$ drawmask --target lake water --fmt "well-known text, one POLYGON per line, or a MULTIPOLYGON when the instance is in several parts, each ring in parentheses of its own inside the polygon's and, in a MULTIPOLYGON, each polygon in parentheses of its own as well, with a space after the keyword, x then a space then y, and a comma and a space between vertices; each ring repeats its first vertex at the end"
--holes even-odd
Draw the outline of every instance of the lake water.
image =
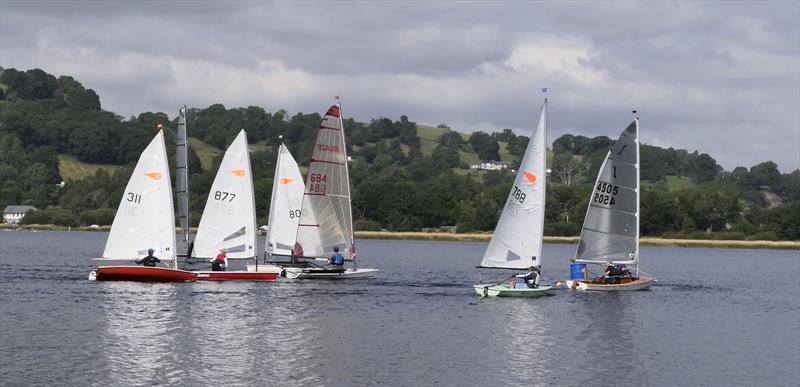
MULTIPOLYGON (((648 291, 607 294, 558 290, 541 299, 481 299, 471 288, 485 243, 357 240, 361 266, 381 268, 378 277, 372 280, 247 282, 177 284, 104 283, 87 281, 92 258, 101 254, 107 234, 103 233, 0 231, 0 293, 3 297, 0 319, 0 385, 169 385, 394 386, 512 386, 517 385, 796 386, 800 378, 800 251, 668 248, 642 247, 642 269, 657 275, 660 283, 648 291)), ((566 280, 574 245, 545 245, 542 283, 566 280)), ((484 277, 504 277, 506 271, 485 271, 484 277)))

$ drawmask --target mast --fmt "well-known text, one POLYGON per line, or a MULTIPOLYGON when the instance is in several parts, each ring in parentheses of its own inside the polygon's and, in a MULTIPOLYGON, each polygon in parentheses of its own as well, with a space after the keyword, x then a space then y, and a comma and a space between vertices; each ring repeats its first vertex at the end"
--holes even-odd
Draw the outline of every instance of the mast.
POLYGON ((636 180, 637 184, 636 189, 636 229, 635 248, 634 259, 638 276, 638 265, 640 249, 640 220, 641 216, 640 207, 641 202, 640 198, 641 192, 641 188, 640 169, 641 171, 639 144, 640 146, 639 131, 639 118, 636 110, 632 110, 635 117, 635 133, 636 137, 635 141, 636 151, 636 180))
POLYGON ((345 172, 344 177, 346 179, 347 183, 348 201, 350 201, 350 214, 343 214, 350 217, 349 228, 350 246, 349 248, 350 260, 351 258, 355 267, 356 264, 355 254, 356 256, 354 237, 354 226, 352 218, 352 198, 350 195, 349 168, 349 157, 346 148, 346 136, 344 131, 343 116, 343 112, 341 106, 340 96, 336 95, 335 99, 337 100, 337 105, 339 108, 339 120, 341 124, 343 152, 345 156, 344 165, 345 172))
POLYGON ((179 217, 181 229, 181 249, 187 257, 190 255, 189 248, 189 237, 190 237, 188 189, 188 158, 187 154, 188 148, 188 141, 186 127, 186 106, 183 106, 179 111, 177 123, 176 140, 176 190, 177 196, 179 217))

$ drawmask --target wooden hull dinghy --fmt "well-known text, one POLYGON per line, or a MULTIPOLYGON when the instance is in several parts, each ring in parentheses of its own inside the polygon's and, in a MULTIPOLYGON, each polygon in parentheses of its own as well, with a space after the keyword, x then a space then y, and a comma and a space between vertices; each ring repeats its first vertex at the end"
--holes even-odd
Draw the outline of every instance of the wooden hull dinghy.
POLYGON ((567 282, 568 289, 599 291, 623 291, 647 289, 656 282, 655 276, 641 274, 639 268, 640 248, 640 163, 639 140, 639 120, 637 117, 621 134, 604 160, 597 177, 589 202, 577 250, 570 269, 571 277, 567 282), (602 277, 588 278, 587 264, 600 265, 608 279, 615 279, 617 283, 606 283, 602 277))
POLYGON ((198 278, 198 274, 193 272, 157 267, 129 266, 99 266, 89 274, 89 280, 104 281, 124 281, 147 282, 195 282, 198 278))
POLYGON ((624 291, 645 290, 652 286, 655 282, 655 277, 651 276, 643 275, 637 278, 632 278, 628 277, 620 279, 620 283, 616 284, 604 284, 602 278, 598 278, 583 280, 570 280, 566 281, 568 289, 572 289, 590 291, 624 291))
POLYGON ((481 285, 479 284, 474 286, 475 291, 480 295, 486 297, 539 297, 548 294, 552 287, 550 286, 541 286, 537 288, 513 288, 505 284, 487 285, 481 285))

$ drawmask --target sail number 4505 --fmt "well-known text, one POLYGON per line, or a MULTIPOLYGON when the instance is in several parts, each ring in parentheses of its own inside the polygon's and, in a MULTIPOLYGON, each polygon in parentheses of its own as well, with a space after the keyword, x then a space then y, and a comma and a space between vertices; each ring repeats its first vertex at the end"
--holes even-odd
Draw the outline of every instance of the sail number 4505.
POLYGON ((612 206, 616 204, 614 197, 618 194, 619 190, 619 186, 603 182, 598 182, 595 193, 592 199, 593 203, 612 206))

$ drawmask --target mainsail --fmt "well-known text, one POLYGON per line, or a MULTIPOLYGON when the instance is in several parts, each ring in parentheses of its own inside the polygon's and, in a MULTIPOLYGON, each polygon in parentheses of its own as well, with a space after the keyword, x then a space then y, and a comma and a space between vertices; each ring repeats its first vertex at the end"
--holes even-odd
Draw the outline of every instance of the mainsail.
POLYGON ((103 254, 103 258, 124 259, 139 259, 147 254, 147 248, 153 248, 157 257, 164 260, 172 260, 175 268, 176 246, 175 221, 171 184, 163 132, 159 132, 142 153, 126 187, 111 228, 103 254))
POLYGON ((196 257, 214 257, 222 248, 228 252, 228 258, 251 258, 256 256, 256 221, 252 175, 247 140, 245 131, 241 130, 225 154, 211 188, 199 226, 192 255, 196 257))
POLYGON ((183 254, 188 252, 189 240, 189 211, 188 188, 188 169, 187 146, 186 115, 186 106, 179 109, 177 122, 176 141, 176 191, 179 219, 181 230, 181 246, 184 252, 183 254))
POLYGON ((353 259, 355 254, 353 236, 353 228, 346 148, 340 104, 330 106, 324 117, 318 130, 316 140, 310 161, 295 249, 295 255, 303 257, 322 257, 333 254, 335 246, 349 259, 353 259))
POLYGON ((268 225, 269 225, 266 250, 269 255, 291 255, 296 241, 298 225, 300 220, 304 190, 304 186, 301 173, 295 160, 285 145, 281 144, 279 148, 272 192, 268 225))
POLYGON ((528 145, 495 231, 481 262, 480 267, 518 269, 541 265, 541 257, 545 203, 546 179, 546 141, 547 119, 547 99, 545 99, 540 116, 538 126, 528 145))
POLYGON ((591 196, 575 258, 578 262, 600 263, 610 259, 615 263, 637 263, 639 254, 639 143, 638 139, 639 123, 637 118, 624 130, 603 162, 591 196))

